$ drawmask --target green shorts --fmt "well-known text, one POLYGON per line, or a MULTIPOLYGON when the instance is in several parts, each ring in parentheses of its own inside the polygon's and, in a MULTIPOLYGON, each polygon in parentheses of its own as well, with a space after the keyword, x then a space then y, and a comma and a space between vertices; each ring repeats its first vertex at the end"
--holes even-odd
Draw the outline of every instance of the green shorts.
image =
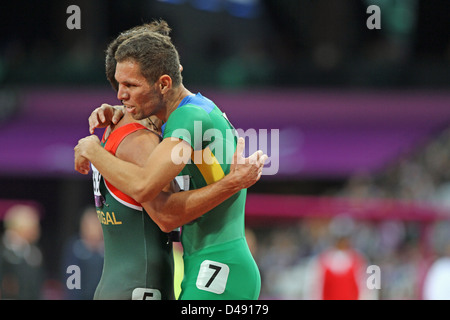
POLYGON ((184 270, 185 274, 181 286, 180 300, 258 300, 261 286, 261 280, 259 270, 251 254, 246 242, 245 237, 222 244, 210 247, 200 250, 189 256, 184 255, 184 270))

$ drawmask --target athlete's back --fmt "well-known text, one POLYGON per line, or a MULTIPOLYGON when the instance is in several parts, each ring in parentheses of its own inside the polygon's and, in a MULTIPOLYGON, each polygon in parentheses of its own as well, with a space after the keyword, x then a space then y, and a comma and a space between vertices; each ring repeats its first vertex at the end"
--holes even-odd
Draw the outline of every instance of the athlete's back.
MULTIPOLYGON (((173 265, 172 244, 167 237, 151 219, 141 205, 104 180, 94 167, 94 191, 98 216, 101 223, 104 235, 105 251, 104 265, 101 279, 96 291, 94 299, 174 299, 173 286, 173 265)), ((138 131, 142 134, 147 131, 142 125, 135 123, 127 123, 122 126, 120 124, 109 135, 101 140, 104 148, 114 154, 124 139, 128 136, 138 131)))

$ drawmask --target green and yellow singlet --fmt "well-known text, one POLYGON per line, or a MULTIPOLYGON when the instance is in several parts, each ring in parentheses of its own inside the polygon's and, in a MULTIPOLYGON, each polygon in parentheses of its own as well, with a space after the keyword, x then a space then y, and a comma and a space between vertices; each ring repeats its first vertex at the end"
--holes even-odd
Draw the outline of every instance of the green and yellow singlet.
MULTIPOLYGON (((261 285, 259 270, 250 252, 245 237, 245 212, 246 190, 242 190, 194 221, 182 227, 181 240, 183 247, 183 255, 185 275, 181 287, 180 299, 186 300, 197 299, 258 299, 261 285)), ((223 113, 213 102, 199 94, 190 95, 183 99, 176 110, 172 112, 163 128, 163 139, 177 138, 186 141, 192 146, 194 153, 190 161, 176 178, 181 190, 198 189, 221 179, 229 172, 231 161, 236 148, 237 138, 235 130, 223 113)))

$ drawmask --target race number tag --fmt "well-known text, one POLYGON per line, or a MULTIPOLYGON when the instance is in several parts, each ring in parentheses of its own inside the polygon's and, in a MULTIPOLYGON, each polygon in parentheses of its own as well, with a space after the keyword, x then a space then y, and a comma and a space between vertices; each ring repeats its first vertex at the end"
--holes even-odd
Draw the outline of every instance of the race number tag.
POLYGON ((100 208, 104 205, 105 201, 105 200, 100 191, 100 182, 102 177, 100 173, 95 167, 95 166, 91 164, 93 175, 93 188, 94 194, 95 206, 100 208))
POLYGON ((183 175, 181 176, 176 176, 175 179, 177 186, 175 186, 175 192, 184 191, 188 191, 190 188, 190 184, 189 175, 183 175))
POLYGON ((97 196, 101 196, 100 189, 100 185, 101 177, 102 177, 100 173, 95 167, 95 166, 91 164, 92 171, 93 177, 93 187, 94 195, 97 196))
POLYGON ((229 273, 229 267, 225 264, 208 260, 202 261, 197 279, 196 285, 198 289, 207 291, 212 292, 218 294, 222 294, 225 290, 228 277, 229 273))
POLYGON ((161 300, 161 293, 158 289, 140 288, 135 288, 132 293, 132 300, 161 300))

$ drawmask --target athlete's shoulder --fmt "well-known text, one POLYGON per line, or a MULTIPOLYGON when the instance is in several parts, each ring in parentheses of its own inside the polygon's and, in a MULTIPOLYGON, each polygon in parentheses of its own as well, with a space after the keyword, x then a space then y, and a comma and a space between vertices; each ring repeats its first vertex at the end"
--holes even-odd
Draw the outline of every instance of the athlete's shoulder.
POLYGON ((192 96, 192 98, 188 101, 187 105, 194 106, 198 107, 204 110, 205 112, 210 113, 213 109, 217 107, 215 103, 213 101, 206 97, 205 97, 199 93, 195 94, 197 95, 192 96))
POLYGON ((124 139, 135 132, 141 131, 144 132, 149 130, 140 123, 133 122, 125 125, 119 126, 114 127, 106 138, 103 139, 104 143, 104 148, 113 154, 115 154, 118 147, 124 139))
POLYGON ((145 128, 145 129, 133 131, 125 136, 117 148, 116 156, 122 160, 134 163, 138 165, 143 165, 146 161, 150 155, 160 142, 160 136, 154 132, 151 131, 145 128))
POLYGON ((188 104, 174 110, 168 119, 167 124, 168 125, 175 123, 177 123, 177 126, 182 126, 187 123, 194 121, 206 121, 209 117, 209 113, 203 108, 197 105, 192 104, 188 104))
POLYGON ((202 122, 204 127, 209 127, 209 122, 211 122, 210 116, 208 110, 203 106, 195 104, 189 103, 177 108, 171 113, 168 120, 164 126, 164 136, 166 136, 168 132, 178 129, 183 128, 190 130, 193 125, 197 122, 202 122))
POLYGON ((174 112, 206 112, 208 115, 214 108, 218 108, 213 101, 205 97, 199 93, 193 95, 189 95, 184 98, 180 103, 177 108, 174 112))

